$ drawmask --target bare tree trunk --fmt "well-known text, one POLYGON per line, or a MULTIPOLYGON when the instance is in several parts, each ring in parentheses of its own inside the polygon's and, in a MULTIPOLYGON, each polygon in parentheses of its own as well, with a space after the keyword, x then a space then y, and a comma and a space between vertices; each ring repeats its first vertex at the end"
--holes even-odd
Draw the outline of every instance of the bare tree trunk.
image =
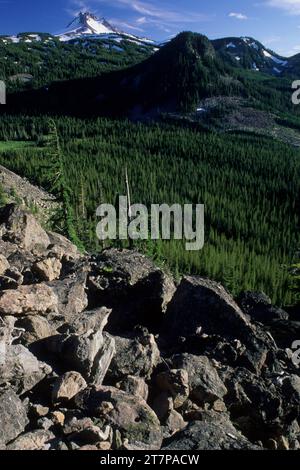
MULTIPOLYGON (((128 175, 127 166, 125 169, 126 188, 127 193, 128 209, 128 215, 129 223, 130 223, 132 219, 131 204, 131 197, 129 180, 128 175)), ((130 237, 129 242, 129 248, 132 249, 133 249, 134 245, 134 243, 132 239, 130 237)))

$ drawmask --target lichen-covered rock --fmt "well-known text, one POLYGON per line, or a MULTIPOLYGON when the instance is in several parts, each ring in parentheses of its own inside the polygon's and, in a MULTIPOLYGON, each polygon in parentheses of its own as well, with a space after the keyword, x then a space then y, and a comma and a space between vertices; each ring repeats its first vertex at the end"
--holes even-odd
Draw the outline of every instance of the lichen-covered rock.
POLYGON ((229 421, 220 423, 196 421, 191 423, 184 429, 174 435, 163 449, 165 451, 171 451, 182 450, 187 451, 210 450, 259 450, 260 448, 254 445, 239 432, 234 427, 229 421))
POLYGON ((30 390, 37 384, 44 379, 47 375, 51 373, 51 367, 48 365, 37 360, 37 359, 30 351, 20 344, 15 345, 7 345, 4 351, 0 352, 4 356, 1 360, 0 365, 0 385, 9 383, 14 390, 20 395, 30 390))
POLYGON ((145 380, 140 377, 132 376, 129 375, 116 385, 118 389, 120 389, 131 395, 133 395, 141 398, 146 401, 147 401, 149 393, 149 389, 147 384, 146 384, 145 380))
POLYGON ((50 243, 50 239, 45 231, 30 212, 23 208, 13 204, 0 208, 0 225, 3 235, 3 239, 18 245, 25 250, 31 251, 37 249, 46 250, 50 243))
POLYGON ((145 401, 138 397, 130 395, 112 387, 89 387, 75 397, 75 403, 77 407, 90 415, 103 419, 106 423, 119 430, 122 441, 128 450, 137 447, 146 450, 156 450, 160 448, 162 443, 162 432, 158 418, 145 401))
POLYGON ((148 379, 150 378, 154 369, 158 364, 160 360, 160 353, 154 337, 153 335, 146 334, 135 338, 130 338, 114 337, 116 346, 116 353, 112 360, 108 375, 110 379, 117 381, 121 380, 129 375, 142 377, 148 379))
POLYGON ((172 358, 172 364, 177 368, 184 369, 187 373, 190 392, 191 397, 200 402, 206 402, 210 403, 222 398, 226 395, 227 390, 224 384, 220 378, 217 370, 206 356, 196 356, 188 354, 183 354, 181 355, 177 355, 172 358))
POLYGON ((71 399, 82 390, 86 388, 87 384, 83 377, 82 377, 80 373, 73 371, 71 371, 66 373, 61 376, 54 382, 52 392, 52 399, 54 403, 60 402, 67 401, 71 399))
POLYGON ((5 256, 0 253, 0 275, 2 275, 7 271, 5 270, 9 269, 10 265, 8 261, 5 256))
POLYGON ((58 278, 59 278, 61 272, 62 266, 62 265, 59 259, 55 258, 47 258, 43 260, 36 263, 33 267, 33 269, 35 273, 39 277, 40 281, 52 281, 58 278))
POLYGON ((20 450, 34 451, 39 450, 49 450, 51 447, 51 441, 55 440, 55 435, 49 430, 36 430, 31 432, 26 433, 18 437, 15 441, 11 443, 7 446, 7 450, 13 451, 20 450))
POLYGON ((90 312, 86 312, 74 319, 72 323, 64 325, 60 330, 63 334, 53 336, 45 339, 43 348, 57 356, 57 358, 71 370, 79 372, 90 383, 97 385, 101 385, 115 352, 115 341, 112 337, 103 331, 111 310, 104 308, 90 312))
POLYGON ((156 383, 158 387, 161 391, 168 392, 172 396, 175 409, 180 408, 188 398, 190 393, 189 382, 189 377, 188 372, 184 369, 174 369, 159 373, 156 377, 156 383))
POLYGON ((45 317, 37 315, 29 315, 18 319, 15 324, 17 328, 21 328, 23 331, 21 335, 22 341, 23 344, 28 345, 35 342, 54 335, 57 334, 55 330, 45 317))
POLYGON ((17 289, 12 291, 10 290, 0 292, 0 315, 22 316, 35 314, 46 315, 49 313, 53 313, 57 312, 58 304, 58 299, 57 297, 51 288, 44 284, 38 284, 36 285, 27 285, 21 286, 17 289))
POLYGON ((12 389, 7 389, 0 392, 0 440, 6 444, 12 441, 24 431, 26 426, 29 421, 27 416, 27 412, 26 407, 24 404, 12 389))

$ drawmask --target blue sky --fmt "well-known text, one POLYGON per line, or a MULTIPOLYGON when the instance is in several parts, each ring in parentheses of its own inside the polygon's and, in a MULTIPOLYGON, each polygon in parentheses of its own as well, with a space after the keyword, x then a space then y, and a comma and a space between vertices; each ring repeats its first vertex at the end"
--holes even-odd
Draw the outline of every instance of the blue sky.
POLYGON ((54 33, 62 32, 75 14, 81 11, 88 10, 106 18, 122 29, 140 36, 146 36, 159 40, 169 37, 183 30, 190 30, 203 33, 212 38, 228 36, 252 36, 261 41, 268 47, 283 55, 292 55, 300 52, 300 0, 167 0, 0 0, 0 34, 13 34, 24 31, 39 31, 54 33))

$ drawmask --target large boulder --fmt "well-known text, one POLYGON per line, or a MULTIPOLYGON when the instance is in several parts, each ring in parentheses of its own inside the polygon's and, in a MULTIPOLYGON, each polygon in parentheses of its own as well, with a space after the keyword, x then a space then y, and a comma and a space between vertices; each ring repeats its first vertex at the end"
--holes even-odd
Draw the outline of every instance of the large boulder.
POLYGON ((15 290, 9 290, 0 292, 0 315, 19 316, 23 316, 35 314, 46 315, 50 313, 56 313, 58 309, 58 298, 51 288, 43 284, 38 284, 34 285, 21 286, 15 290))
POLYGON ((219 334, 231 338, 238 338, 252 332, 250 322, 246 315, 243 313, 233 299, 221 285, 213 281, 197 277, 185 277, 182 280, 173 298, 169 305, 164 326, 164 331, 167 336, 175 338, 191 336, 202 330, 207 334, 219 334))
POLYGON ((174 294, 175 286, 172 278, 159 269, 145 256, 137 252, 112 249, 104 252, 92 262, 93 268, 89 278, 89 298, 90 306, 105 305, 113 309, 109 322, 108 331, 114 334, 130 330, 137 325, 142 325, 154 330, 159 328, 168 304, 174 294))
POLYGON ((4 255, 0 254, 0 275, 1 275, 5 274, 6 270, 9 269, 10 265, 7 259, 4 255))
POLYGON ((206 337, 219 338, 219 343, 228 343, 230 350, 235 342, 240 342, 242 347, 237 351, 231 350, 239 364, 259 373, 264 365, 267 358, 268 352, 277 348, 273 338, 258 325, 251 324, 249 317, 244 314, 226 290, 219 283, 198 277, 184 277, 168 307, 167 314, 162 333, 165 340, 170 346, 177 345, 177 349, 182 350, 183 341, 186 352, 192 352, 206 337))
POLYGON ((86 291, 87 273, 87 266, 78 267, 76 272, 62 279, 52 281, 47 283, 48 288, 50 288, 57 297, 58 301, 57 309, 61 319, 61 323, 70 322, 88 307, 88 300, 86 291))
POLYGON ((131 395, 137 396, 141 398, 146 401, 147 401, 149 393, 149 389, 148 386, 143 378, 129 375, 126 377, 115 385, 120 389, 131 395))
POLYGON ((185 402, 188 398, 190 393, 189 380, 189 375, 186 369, 170 369, 164 372, 160 372, 156 377, 156 384, 159 390, 167 393, 171 395, 175 409, 180 408, 185 402))
POLYGON ((15 345, 7 345, 5 351, 1 351, 0 354, 4 356, 0 363, 0 385, 10 384, 13 389, 20 395, 32 389, 36 385, 44 379, 47 375, 51 373, 51 369, 48 365, 37 360, 37 358, 27 349, 23 346, 19 344, 15 345))
POLYGON ((21 338, 22 344, 28 345, 35 342, 48 337, 55 335, 56 333, 55 329, 54 329, 46 318, 38 315, 28 315, 17 320, 15 324, 17 328, 22 329, 21 338))
POLYGON ((89 415, 100 418, 107 424, 120 433, 121 437, 121 445, 123 449, 132 450, 138 449, 143 450, 155 450, 160 449, 162 442, 162 433, 158 418, 144 400, 137 396, 133 396, 112 387, 89 387, 77 395, 74 400, 77 407, 89 415))
POLYGON ((57 357, 61 366, 67 370, 73 370, 81 373, 87 382, 98 385, 102 384, 107 371, 115 352, 115 340, 108 334, 103 332, 109 316, 110 310, 104 308, 93 311, 84 312, 76 318, 72 323, 64 325, 61 329, 62 334, 47 338, 40 343, 41 350, 45 349, 57 357))
POLYGON ((118 381, 123 379, 130 375, 141 377, 148 379, 151 377, 153 371, 160 361, 160 353, 157 345, 154 336, 150 334, 146 334, 135 338, 114 337, 116 346, 116 353, 112 360, 108 375, 111 380, 118 381))
POLYGON ((201 403, 210 403, 222 398, 226 395, 227 390, 216 369, 211 362, 206 356, 196 356, 189 354, 175 355, 171 361, 173 367, 177 369, 181 369, 186 371, 188 376, 188 382, 191 398, 201 403))
POLYGON ((59 259, 58 259, 54 257, 49 257, 35 263, 33 267, 33 270, 40 280, 41 281, 52 281, 60 277, 61 270, 62 268, 62 264, 59 259))
POLYGON ((243 311, 251 317, 251 319, 260 322, 264 324, 268 324, 275 320, 288 320, 289 316, 287 312, 277 307, 272 306, 271 299, 263 293, 249 292, 243 292, 239 297, 237 301, 243 311))
POLYGON ((52 392, 52 399, 54 403, 57 403, 71 400, 74 396, 78 394, 79 392, 87 387, 87 384, 83 377, 79 373, 74 371, 70 371, 57 378, 53 385, 52 392))
POLYGON ((7 443, 13 440, 23 432, 25 428, 29 421, 27 416, 27 412, 26 407, 24 404, 12 389, 6 389, 1 391, 0 392, 0 441, 7 443))
POLYGON ((38 250, 45 251, 51 242, 46 232, 41 226, 30 212, 23 208, 13 204, 10 204, 0 209, 0 230, 2 233, 2 238, 6 241, 16 244, 20 247, 27 251, 38 250))
POLYGON ((52 232, 46 232, 50 240, 50 244, 49 249, 60 261, 73 260, 78 260, 82 256, 79 251, 77 247, 65 237, 59 234, 52 232))
POLYGON ((208 422, 198 421, 192 422, 184 429, 174 435, 163 449, 165 451, 174 451, 181 450, 188 451, 211 450, 260 450, 262 449, 254 445, 238 431, 236 429, 229 420, 218 422, 208 422))
POLYGON ((30 432, 26 433, 18 437, 15 441, 11 443, 7 446, 7 450, 12 451, 19 451, 17 450, 28 451, 49 450, 51 447, 51 442, 55 440, 55 435, 51 431, 47 430, 37 430, 30 432))

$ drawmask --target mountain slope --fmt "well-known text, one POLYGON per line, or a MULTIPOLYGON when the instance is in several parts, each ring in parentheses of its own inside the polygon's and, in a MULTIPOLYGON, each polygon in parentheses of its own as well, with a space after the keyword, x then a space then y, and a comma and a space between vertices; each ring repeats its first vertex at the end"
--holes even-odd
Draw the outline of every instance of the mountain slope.
POLYGON ((0 36, 0 43, 5 44, 32 43, 37 42, 48 43, 56 39, 63 42, 70 41, 83 38, 88 39, 104 39, 105 36, 115 39, 117 42, 125 38, 131 39, 131 40, 140 44, 153 44, 156 42, 149 39, 136 36, 119 30, 108 22, 104 17, 100 19, 95 15, 89 12, 81 12, 67 25, 67 30, 57 35, 53 35, 48 33, 26 32, 10 36, 4 35, 0 36))
POLYGON ((135 119, 158 117, 161 113, 200 113, 208 110, 203 109, 203 99, 212 98, 223 107, 222 112, 229 113, 228 102, 221 101, 224 96, 234 98, 242 111, 246 105, 273 113, 277 111, 297 114, 298 110, 291 106, 291 97, 290 80, 232 66, 206 37, 195 33, 186 32, 179 35, 145 60, 134 66, 92 78, 56 83, 37 91, 8 96, 8 107, 29 112, 33 110, 81 115, 94 115, 125 116, 135 119))
POLYGON ((156 115, 162 112, 185 111, 196 105, 199 99, 218 94, 233 95, 246 95, 245 87, 234 75, 233 70, 219 57, 210 41, 205 36, 187 32, 179 35, 160 49, 158 52, 139 64, 121 71, 109 73, 93 79, 71 81, 59 84, 54 84, 47 89, 41 89, 36 95, 29 93, 9 100, 15 104, 26 101, 40 108, 52 110, 59 104, 59 108, 64 111, 81 112, 91 112, 115 115, 129 115, 133 117, 139 117, 143 115, 156 115))
POLYGON ((230 37, 212 41, 215 48, 223 58, 226 61, 232 65, 247 69, 266 73, 277 76, 285 72, 290 69, 289 59, 284 58, 271 51, 265 47, 258 41, 252 38, 246 37, 238 38, 230 37))
MULTIPOLYGON (((94 37, 80 37, 63 42, 52 36, 45 35, 43 40, 33 40, 29 42, 9 43, 0 40, 0 79, 5 81, 8 89, 18 90, 46 86, 55 81, 96 76, 104 72, 124 68, 142 61, 154 53, 156 49, 152 44, 141 43, 124 36, 111 34, 94 37)), ((24 35, 25 38, 32 35, 24 35)))

